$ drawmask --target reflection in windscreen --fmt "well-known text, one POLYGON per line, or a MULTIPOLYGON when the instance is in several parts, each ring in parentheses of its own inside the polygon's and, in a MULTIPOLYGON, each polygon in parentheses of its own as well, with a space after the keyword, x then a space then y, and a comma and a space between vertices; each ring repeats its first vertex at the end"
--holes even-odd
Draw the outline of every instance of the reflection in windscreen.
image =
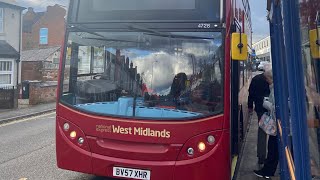
POLYGON ((69 33, 69 40, 66 58, 66 64, 64 76, 64 92, 61 98, 63 102, 83 110, 106 115, 145 118, 168 119, 193 118, 221 113, 223 109, 223 101, 222 92, 223 88, 222 79, 223 69, 221 32, 193 32, 156 34, 139 32, 103 33, 95 34, 83 32, 69 33))

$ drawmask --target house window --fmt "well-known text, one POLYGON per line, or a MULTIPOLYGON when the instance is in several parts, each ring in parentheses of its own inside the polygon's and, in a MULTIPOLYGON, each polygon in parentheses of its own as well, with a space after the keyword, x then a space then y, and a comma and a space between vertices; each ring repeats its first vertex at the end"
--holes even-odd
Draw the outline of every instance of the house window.
POLYGON ((0 85, 13 85, 13 65, 14 67, 13 63, 13 60, 0 60, 0 85))
POLYGON ((0 33, 3 33, 4 31, 4 26, 3 28, 4 22, 4 15, 3 8, 0 8, 0 33))
POLYGON ((48 28, 40 28, 40 33, 39 31, 40 36, 39 41, 40 45, 47 45, 48 43, 48 28))

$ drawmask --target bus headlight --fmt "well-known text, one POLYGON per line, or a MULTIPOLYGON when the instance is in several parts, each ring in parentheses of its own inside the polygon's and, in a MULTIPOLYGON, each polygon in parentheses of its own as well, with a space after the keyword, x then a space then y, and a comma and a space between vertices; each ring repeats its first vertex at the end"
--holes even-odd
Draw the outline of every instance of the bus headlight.
POLYGON ((215 139, 213 135, 209 135, 207 138, 207 140, 209 144, 213 144, 215 141, 215 139))
POLYGON ((189 155, 193 155, 194 153, 194 149, 193 148, 189 148, 188 147, 187 152, 189 155))
POLYGON ((67 123, 64 123, 63 128, 65 131, 68 131, 70 127, 71 126, 67 123))
POLYGON ((83 144, 84 142, 84 138, 80 137, 78 140, 79 145, 80 144, 83 144))
POLYGON ((204 152, 206 148, 206 147, 205 143, 201 142, 198 144, 198 148, 200 152, 204 152))
MULTIPOLYGON (((88 142, 90 141, 86 140, 86 136, 82 130, 79 127, 68 120, 58 117, 57 119, 59 122, 59 127, 57 132, 60 132, 66 139, 64 140, 68 141, 82 149, 87 150, 85 151, 90 151, 89 145, 88 142)), ((58 136, 58 133, 57 134, 58 136)))
POLYGON ((70 136, 73 140, 75 138, 77 134, 76 131, 72 131, 70 134, 70 136))
POLYGON ((215 131, 208 132, 192 137, 185 142, 180 152, 177 161, 186 160, 197 158, 206 154, 207 153, 212 152, 217 145, 219 141, 222 136, 223 131, 219 130, 215 131))

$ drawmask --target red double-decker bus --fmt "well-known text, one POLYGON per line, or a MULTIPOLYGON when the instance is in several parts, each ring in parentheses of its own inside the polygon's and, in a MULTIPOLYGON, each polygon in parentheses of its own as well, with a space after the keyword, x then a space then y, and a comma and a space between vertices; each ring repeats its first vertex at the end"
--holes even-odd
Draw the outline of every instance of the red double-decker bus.
POLYGON ((245 88, 248 77, 248 62, 231 61, 231 42, 236 43, 233 59, 242 60, 247 58, 247 40, 240 38, 251 33, 250 8, 247 0, 236 1, 226 0, 71 0, 69 6, 66 34, 61 61, 57 106, 56 137, 56 149, 58 168, 122 179, 181 180, 230 179, 232 175, 231 170, 232 159, 236 160, 241 148, 246 122, 241 116, 245 116, 245 109, 240 106, 239 92, 245 88), (239 40, 231 40, 231 34, 236 32, 239 40))

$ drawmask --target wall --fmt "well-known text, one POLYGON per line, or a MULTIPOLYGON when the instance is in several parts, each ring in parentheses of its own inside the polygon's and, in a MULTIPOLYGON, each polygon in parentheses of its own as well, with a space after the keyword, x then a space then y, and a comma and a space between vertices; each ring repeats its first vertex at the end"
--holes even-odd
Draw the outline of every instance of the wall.
POLYGON ((60 46, 61 46, 64 38, 65 28, 65 20, 64 18, 66 14, 66 10, 63 8, 57 5, 53 6, 48 6, 47 8, 47 12, 33 25, 31 33, 24 33, 23 37, 24 37, 25 42, 24 43, 24 48, 27 49, 32 49, 41 47, 60 46), (40 45, 39 42, 39 34, 40 28, 48 28, 48 44, 46 45, 40 45))
POLYGON ((31 7, 29 7, 27 12, 24 13, 23 18, 23 27, 22 40, 23 38, 22 45, 22 49, 24 50, 33 49, 33 47, 37 47, 38 45, 38 43, 33 44, 32 37, 32 33, 31 35, 33 25, 44 15, 44 12, 34 12, 34 9, 31 7))
POLYGON ((56 96, 57 82, 53 81, 51 82, 44 82, 46 83, 40 82, 30 82, 30 86, 29 103, 30 105, 34 105, 43 103, 54 102, 56 101, 56 96))
POLYGON ((57 65, 50 62, 27 62, 28 61, 20 63, 22 64, 22 69, 23 69, 21 77, 22 81, 29 80, 48 81, 56 81, 58 80, 58 76, 59 68, 57 65))
POLYGON ((32 34, 27 32, 22 32, 22 50, 25 50, 34 49, 34 47, 38 47, 38 44, 40 43, 35 43, 32 39, 32 34))
POLYGON ((4 8, 4 33, 0 33, 0 40, 4 40, 6 41, 19 52, 19 48, 20 30, 20 19, 21 13, 20 15, 20 10, 8 8, 4 8))
POLYGON ((42 72, 41 72, 43 67, 42 64, 42 62, 27 62, 22 61, 21 64, 23 70, 21 75, 21 79, 22 81, 29 80, 37 80, 42 81, 42 72))
POLYGON ((254 48, 256 52, 256 56, 261 59, 264 60, 271 61, 271 43, 270 36, 267 37, 253 44, 253 48, 254 48))

